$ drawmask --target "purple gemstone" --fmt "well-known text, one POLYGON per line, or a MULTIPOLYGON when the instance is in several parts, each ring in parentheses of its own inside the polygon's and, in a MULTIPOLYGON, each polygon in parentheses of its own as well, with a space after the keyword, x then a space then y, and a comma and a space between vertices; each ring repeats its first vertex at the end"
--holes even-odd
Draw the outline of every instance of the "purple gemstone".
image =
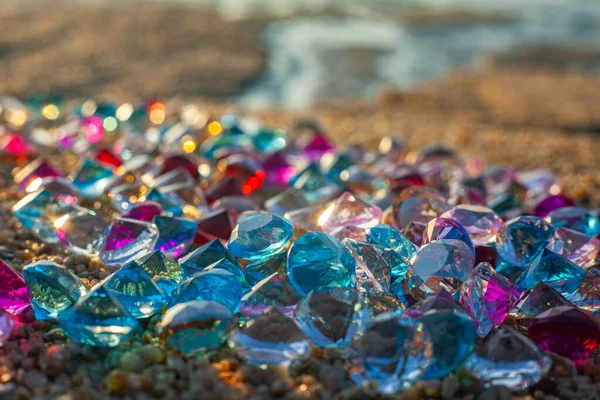
POLYGON ((296 168, 288 163, 283 152, 277 152, 270 155, 263 163, 262 167, 265 173, 267 183, 276 186, 287 185, 291 178, 295 176, 296 172, 296 168))
POLYGON ((32 190, 27 190, 28 187, 33 181, 38 180, 42 181, 45 178, 57 178, 63 176, 58 172, 46 161, 42 159, 37 159, 28 164, 15 175, 15 182, 19 184, 21 188, 25 189, 29 192, 36 190, 39 186, 39 184, 32 190))
POLYGON ((30 301, 26 284, 22 276, 7 264, 0 259, 0 308, 7 311, 12 314, 17 314, 29 305, 30 301))
POLYGON ((422 244, 424 245, 435 240, 448 239, 455 239, 460 240, 466 243, 475 256, 475 249, 469 235, 463 226, 455 220, 448 218, 440 218, 442 217, 431 220, 427 225, 427 227, 423 233, 422 244))
POLYGON ((542 218, 546 217, 549 213, 553 211, 564 207, 568 207, 575 206, 575 202, 570 198, 564 195, 560 194, 558 195, 552 195, 545 198, 538 203, 535 207, 533 213, 536 216, 542 218))
POLYGON ((307 157, 311 162, 318 162, 323 155, 327 153, 333 152, 334 148, 322 133, 316 133, 312 139, 307 143, 303 150, 307 157))
POLYGON ((123 218, 127 218, 145 222, 151 222, 154 218, 162 213, 162 207, 157 203, 148 201, 137 204, 134 204, 124 215, 123 213, 123 218))

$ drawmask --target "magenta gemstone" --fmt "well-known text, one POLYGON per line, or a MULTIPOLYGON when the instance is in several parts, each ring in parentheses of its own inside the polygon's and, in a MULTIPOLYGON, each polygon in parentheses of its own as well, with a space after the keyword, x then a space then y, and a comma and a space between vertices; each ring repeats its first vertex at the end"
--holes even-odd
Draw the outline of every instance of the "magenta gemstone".
POLYGON ((22 276, 7 264, 0 259, 0 308, 7 311, 12 314, 17 314, 24 309, 30 304, 30 300, 25 282, 22 276))
MULTIPOLYGON (((38 179, 42 180, 45 178, 57 178, 63 176, 58 172, 48 162, 42 159, 37 159, 28 164, 15 175, 15 182, 18 183, 21 188, 26 189, 34 181, 38 179)), ((39 185, 35 188, 39 187, 39 185)))
POLYGON ((4 134, 0 140, 0 154, 8 156, 28 156, 34 153, 34 149, 27 142, 24 137, 18 134, 8 133, 4 134))
POLYGON ((311 162, 318 162, 324 154, 333 152, 334 148, 332 145, 322 133, 316 133, 312 139, 307 143, 303 150, 307 157, 311 162))
POLYGON ((568 207, 575 206, 575 202, 570 198, 564 195, 560 194, 558 195, 552 195, 547 197, 539 202, 535 207, 533 213, 536 216, 542 218, 546 217, 549 213, 553 211, 564 207, 568 207))
POLYGON ((556 353, 573 361, 578 365, 592 355, 600 346, 600 321, 591 313, 572 306, 562 306, 550 309, 538 315, 529 326, 528 333, 531 339, 535 341, 542 350, 556 353))
POLYGON ((149 201, 135 204, 125 213, 123 214, 123 218, 127 218, 145 222, 152 222, 155 216, 161 215, 162 211, 162 207, 157 203, 149 201))
POLYGON ((283 152, 277 152, 272 154, 263 162, 262 167, 265 174, 266 182, 274 186, 278 186, 287 185, 291 178, 295 176, 296 172, 296 168, 287 161, 283 152))

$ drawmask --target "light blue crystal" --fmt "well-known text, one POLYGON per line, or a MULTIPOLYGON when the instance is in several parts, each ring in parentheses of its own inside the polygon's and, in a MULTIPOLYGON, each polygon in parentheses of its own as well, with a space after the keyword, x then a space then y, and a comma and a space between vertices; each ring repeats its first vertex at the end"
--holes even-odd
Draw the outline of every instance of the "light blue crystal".
POLYGON ((56 211, 56 201, 48 190, 41 189, 36 192, 27 195, 12 207, 12 213, 25 228, 30 230, 45 243, 58 243, 59 240, 54 230, 53 220, 55 216, 53 211, 56 211))
POLYGON ((180 264, 160 251, 155 251, 134 261, 134 262, 147 272, 155 283, 169 296, 183 280, 184 272, 180 264))
POLYGON ((112 169, 94 160, 86 159, 72 180, 73 184, 85 198, 97 198, 101 196, 114 178, 112 169))
POLYGON ((268 257, 278 253, 285 248, 293 236, 294 232, 294 227, 285 219, 269 213, 260 211, 250 211, 242 214, 238 220, 238 224, 234 229, 229 240, 228 248, 231 255, 238 258, 253 261, 263 260, 268 257))
POLYGON ((236 263, 232 262, 227 259, 222 259, 205 268, 204 271, 208 271, 216 269, 220 269, 225 270, 233 274, 239 281, 243 288, 249 288, 249 285, 246 279, 246 275, 244 270, 236 263))
POLYGON ((142 318, 149 317, 155 314, 166 304, 167 298, 166 294, 154 281, 147 272, 134 262, 127 264, 111 275, 103 284, 104 288, 119 301, 126 311, 135 318, 142 318))
POLYGON ((218 302, 226 306, 233 312, 237 312, 243 293, 243 288, 237 277, 227 270, 221 269, 210 269, 212 270, 199 272, 184 281, 173 295, 170 301, 171 306, 175 304, 193 300, 210 300, 218 302))
POLYGON ((354 289, 335 288, 324 292, 312 292, 298 304, 295 313, 295 317, 305 333, 315 345, 322 347, 338 347, 348 345, 352 339, 361 335, 370 316, 370 312, 365 299, 354 289))
POLYGON ((346 248, 336 239, 324 233, 312 232, 300 236, 292 245, 288 253, 287 272, 290 281, 302 296, 306 296, 310 291, 322 291, 333 287, 352 288, 356 287, 356 263, 346 248))
POLYGON ((599 218, 591 212, 584 208, 580 207, 564 207, 551 212, 546 216, 545 220, 550 223, 556 228, 560 227, 570 229, 584 234, 591 237, 600 235, 600 218, 599 218))
POLYGON ((181 264, 186 276, 191 276, 195 273, 203 270, 210 265, 223 259, 226 259, 232 263, 237 264, 233 257, 230 256, 228 251, 218 239, 215 239, 183 257, 180 261, 181 264))
POLYGON ((197 230, 197 226, 195 222, 189 219, 163 216, 155 216, 153 222, 158 229, 159 233, 154 249, 162 251, 168 256, 176 258, 186 251, 193 243, 197 230))
POLYGON ((521 216, 513 219, 507 222, 500 231, 497 238, 496 247, 499 254, 510 265, 524 268, 530 265, 533 261, 543 250, 550 242, 555 232, 554 227, 539 217, 529 216, 521 216))
POLYGON ((287 253, 284 251, 263 261, 256 261, 247 265, 245 269, 246 278, 250 284, 255 284, 274 273, 278 273, 285 274, 286 270, 287 257, 287 253))
POLYGON ((276 152, 282 149, 286 146, 286 134, 284 130, 278 129, 271 130, 265 129, 260 129, 256 134, 252 135, 252 141, 254 146, 259 152, 264 153, 271 153, 276 152))
POLYGON ((111 295, 104 287, 99 285, 71 307, 61 312, 59 320, 60 326, 68 337, 75 342, 96 347, 116 347, 133 335, 139 327, 138 321, 126 311, 116 298, 111 295))
POLYGON ((27 265, 23 270, 23 276, 27 285, 29 295, 36 319, 39 320, 56 320, 60 312, 66 309, 87 293, 87 289, 80 279, 67 269, 53 262, 47 261, 40 261, 27 265))
POLYGON ((416 254, 417 248, 411 241, 406 238, 398 231, 389 225, 381 224, 376 226, 366 229, 367 241, 370 243, 376 244, 386 248, 389 248, 395 251, 404 258, 410 259, 416 254))
POLYGON ((516 281, 517 286, 523 290, 528 290, 532 288, 539 282, 544 282, 565 296, 569 296, 577 290, 585 277, 585 270, 548 249, 544 249, 516 281))
POLYGON ((184 204, 181 198, 173 193, 164 193, 160 191, 156 188, 154 188, 140 201, 151 201, 159 204, 163 208, 163 213, 169 216, 176 217, 181 217, 183 214, 183 208, 184 204))
POLYGON ((326 177, 331 180, 341 185, 345 184, 341 178, 341 173, 354 165, 353 160, 346 154, 342 153, 336 155, 331 158, 327 156, 321 159, 322 169, 326 177))
POLYGON ((168 309, 162 319, 157 325, 157 331, 162 338, 166 340, 166 344, 184 353, 192 355, 204 350, 219 348, 223 343, 235 315, 225 306, 217 302, 205 300, 194 300, 179 304, 168 309))

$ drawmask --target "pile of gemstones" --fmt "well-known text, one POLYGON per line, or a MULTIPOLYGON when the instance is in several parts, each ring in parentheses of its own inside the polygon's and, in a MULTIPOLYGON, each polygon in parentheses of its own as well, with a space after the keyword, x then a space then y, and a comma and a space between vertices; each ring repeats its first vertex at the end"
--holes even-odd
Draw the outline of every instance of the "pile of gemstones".
POLYGON ((145 336, 190 358, 229 347, 243 363, 291 366, 310 357, 315 348, 342 353, 350 380, 383 393, 398 393, 420 380, 439 380, 462 369, 486 386, 503 386, 515 392, 531 388, 548 373, 554 357, 570 359, 578 369, 591 361, 600 344, 600 224, 598 213, 579 206, 562 192, 559 180, 548 170, 517 171, 508 167, 488 166, 478 157, 463 158, 450 148, 436 144, 414 152, 399 136, 383 137, 376 152, 357 147, 336 148, 315 120, 300 120, 290 132, 266 127, 253 118, 227 115, 215 120, 194 105, 175 106, 154 101, 140 106, 102 102, 67 103, 61 99, 0 99, 0 104, 0 154, 2 162, 16 165, 13 176, 22 196, 10 210, 18 222, 49 249, 62 249, 69 254, 87 257, 109 268, 111 273, 93 286, 65 266, 43 259, 18 268, 0 260, 0 344, 8 339, 23 315, 32 309, 36 320, 52 324, 76 344, 95 347, 114 347, 145 336))

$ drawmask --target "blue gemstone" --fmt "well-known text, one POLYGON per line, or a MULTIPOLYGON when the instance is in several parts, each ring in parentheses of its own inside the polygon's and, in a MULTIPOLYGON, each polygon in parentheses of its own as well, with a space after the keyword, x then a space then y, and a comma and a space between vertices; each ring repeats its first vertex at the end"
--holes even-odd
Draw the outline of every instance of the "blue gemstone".
POLYGON ((252 284, 256 284, 274 273, 285 274, 286 268, 287 256, 287 252, 282 252, 264 261, 258 261, 248 264, 245 269, 246 279, 252 284))
POLYGON ((584 234, 591 237, 600 235, 600 218, 584 208, 578 207, 564 207, 551 212, 546 216, 545 220, 552 224, 556 228, 560 227, 570 229, 584 234))
POLYGON ((101 196, 114 178, 112 169, 94 160, 86 159, 72 180, 73 185, 77 188, 84 197, 89 198, 97 198, 101 196))
POLYGON ((523 290, 528 290, 532 288, 539 282, 544 282, 565 296, 569 296, 577 290, 585 277, 585 270, 566 259, 548 249, 544 249, 541 253, 522 274, 516 281, 517 286, 523 290))
POLYGON ((81 297, 87 293, 87 289, 80 279, 75 275, 65 268, 53 262, 45 261, 40 261, 29 265, 23 269, 23 276, 25 280, 33 309, 37 320, 56 320, 59 313, 72 305, 81 297))
POLYGON ((180 303, 193 300, 213 300, 226 306, 233 312, 237 312, 243 295, 243 288, 237 277, 227 270, 213 268, 212 270, 199 272, 184 281, 173 295, 170 302, 170 306, 180 303))
POLYGON ((113 347, 119 345, 133 335, 139 327, 138 321, 126 311, 116 298, 111 295, 103 286, 96 286, 95 288, 71 307, 61 312, 59 320, 60 326, 68 337, 75 342, 96 347, 113 347))
POLYGON ((166 303, 167 299, 166 293, 161 289, 158 286, 146 271, 139 266, 135 261, 127 264, 114 273, 103 283, 103 287, 118 300, 127 312, 136 318, 143 318, 152 316, 160 310, 166 303))
POLYGON ((455 239, 460 240, 466 243, 475 255, 475 248, 469 235, 465 228, 458 222, 452 219, 439 217, 433 219, 428 223, 423 235, 423 245, 436 240, 447 239, 455 239))
POLYGON ((184 274, 183 269, 177 262, 160 251, 155 251, 135 261, 139 266, 149 274, 153 281, 168 295, 172 293, 183 280, 184 274))
POLYGON ((210 265, 223 259, 226 259, 232 263, 237 264, 233 257, 230 256, 228 251, 218 239, 215 239, 208 243, 188 254, 180 260, 181 264, 186 276, 192 276, 194 273, 202 271, 210 265))
POLYGON ((315 345, 322 347, 336 347, 348 345, 355 336, 361 335, 370 316, 370 312, 365 299, 354 289, 334 288, 324 292, 312 292, 298 304, 295 313, 295 317, 305 333, 315 345))
POLYGON ((150 201, 154 202, 158 204, 162 207, 164 214, 175 217, 179 217, 183 215, 183 207, 184 205, 182 199, 174 193, 163 193, 155 188, 150 191, 144 198, 142 201, 150 201))
POLYGON ((229 240, 228 248, 231 255, 238 258, 253 261, 263 260, 282 251, 292 238, 294 233, 294 227, 287 220, 266 212, 250 211, 242 214, 238 220, 238 224, 234 229, 229 240))
POLYGON ((541 218, 532 216, 521 216, 508 221, 500 231, 497 238, 496 247, 500 256, 510 265, 524 268, 530 265, 537 256, 547 247, 555 233, 555 229, 549 224, 541 218))
POLYGON ((195 300, 175 305, 168 309, 162 319, 157 325, 157 330, 161 338, 165 340, 168 345, 184 353, 195 354, 203 350, 219 348, 223 343, 235 315, 225 306, 217 302, 204 300, 200 301, 195 300))
POLYGON ((329 157, 325 157, 321 159, 323 170, 327 178, 343 186, 344 182, 341 178, 341 173, 345 170, 355 165, 351 158, 345 154, 339 154, 330 159, 329 157))
POLYGON ((158 229, 159 233, 154 249, 162 251, 168 256, 176 258, 189 249, 193 243, 197 230, 197 226, 195 222, 189 219, 161 216, 155 216, 153 222, 158 229))
POLYGON ((264 153, 272 153, 281 150, 285 147, 286 143, 286 132, 280 129, 270 130, 262 129, 252 136, 252 141, 255 147, 259 152, 264 153))
POLYGON ((230 261, 226 259, 222 259, 205 268, 204 271, 207 271, 216 269, 220 269, 225 270, 233 274, 244 288, 249 288, 249 285, 246 279, 246 275, 244 270, 236 263, 230 261))
POLYGON ((310 291, 322 291, 333 287, 352 288, 356 287, 356 263, 346 248, 336 239, 324 233, 311 232, 301 236, 293 243, 288 253, 287 272, 291 283, 302 296, 306 296, 310 291))
POLYGON ((416 254, 417 248, 413 243, 402 235, 399 231, 388 225, 382 224, 366 229, 367 241, 370 243, 376 244, 386 248, 389 248, 395 251, 404 258, 410 259, 416 254))
POLYGON ((289 185, 291 186, 295 186, 297 181, 301 178, 305 176, 320 175, 320 169, 318 165, 313 163, 311 163, 305 168, 289 180, 289 185))

